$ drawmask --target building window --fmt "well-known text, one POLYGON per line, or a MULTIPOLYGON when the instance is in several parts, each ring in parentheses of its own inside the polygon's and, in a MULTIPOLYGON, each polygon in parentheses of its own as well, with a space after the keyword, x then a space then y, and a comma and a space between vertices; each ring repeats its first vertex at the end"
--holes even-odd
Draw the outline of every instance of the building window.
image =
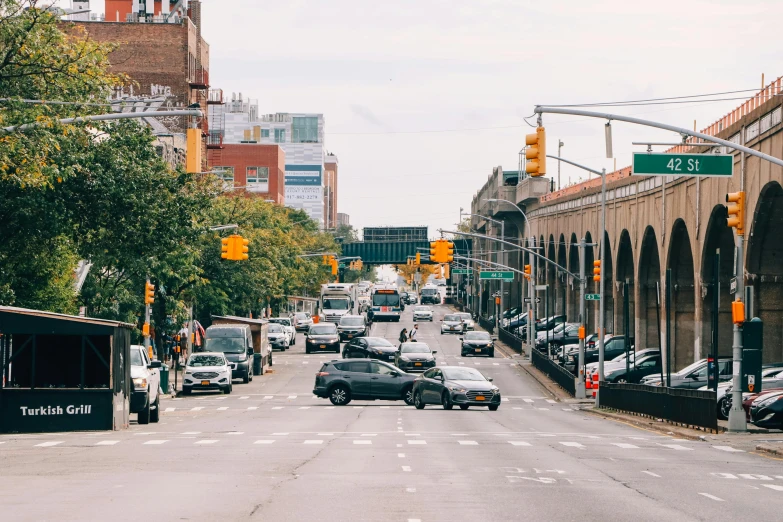
POLYGON ((213 166, 211 171, 225 182, 223 183, 229 184, 233 186, 234 180, 234 167, 224 166, 213 166))
POLYGON ((318 143, 318 117, 294 117, 292 127, 293 136, 292 137, 293 142, 298 143, 318 143))
POLYGON ((285 129, 275 129, 274 138, 275 143, 284 143, 285 141, 285 129))
POLYGON ((261 137, 264 138, 268 138, 270 137, 270 133, 269 129, 262 129, 261 132, 261 137))
POLYGON ((269 179, 269 167, 257 167, 251 166, 246 169, 247 177, 247 190, 254 192, 269 192, 269 187, 268 183, 269 179))

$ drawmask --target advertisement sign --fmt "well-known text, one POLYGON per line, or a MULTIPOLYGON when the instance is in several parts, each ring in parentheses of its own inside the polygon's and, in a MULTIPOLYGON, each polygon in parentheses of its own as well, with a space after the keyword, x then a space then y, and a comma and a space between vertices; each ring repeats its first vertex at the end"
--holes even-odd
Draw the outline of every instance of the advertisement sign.
POLYGON ((286 185, 285 194, 286 203, 318 202, 322 200, 322 188, 319 186, 292 186, 286 185))
POLYGON ((111 390, 51 390, 9 389, 5 388, 0 395, 4 415, 0 423, 0 432, 9 433, 57 432, 95 430, 113 430, 113 401, 111 390))
POLYGON ((321 186, 322 184, 321 178, 322 166, 320 165, 286 165, 285 176, 285 186, 321 186))

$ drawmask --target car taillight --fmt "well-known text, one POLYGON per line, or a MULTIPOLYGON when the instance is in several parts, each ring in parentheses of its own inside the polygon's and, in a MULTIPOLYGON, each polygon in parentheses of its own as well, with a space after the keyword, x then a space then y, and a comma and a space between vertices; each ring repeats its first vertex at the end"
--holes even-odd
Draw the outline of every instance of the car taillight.
POLYGON ((327 372, 319 372, 315 375, 318 377, 322 377, 327 376, 330 374, 327 372))

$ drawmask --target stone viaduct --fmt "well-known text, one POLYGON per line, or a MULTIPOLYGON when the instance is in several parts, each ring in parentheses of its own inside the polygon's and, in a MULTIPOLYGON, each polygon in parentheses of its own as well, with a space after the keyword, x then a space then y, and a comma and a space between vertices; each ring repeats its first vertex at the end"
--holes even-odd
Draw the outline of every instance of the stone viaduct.
MULTIPOLYGON (((662 346, 665 350, 667 306, 671 308, 671 353, 674 369, 679 369, 710 353, 714 291, 719 291, 718 340, 719 355, 731 355, 732 331, 729 285, 734 273, 735 233, 726 226, 725 194, 745 190, 745 254, 742 263, 744 280, 753 295, 751 313, 764 321, 764 362, 783 362, 783 168, 735 151, 732 178, 632 176, 630 166, 607 175, 606 234, 600 238, 600 178, 552 192, 547 178, 525 178, 520 180, 498 167, 473 199, 471 213, 505 220, 506 235, 511 241, 539 248, 539 253, 579 274, 580 248, 576 245, 583 237, 590 246, 584 249, 587 272, 592 272, 592 262, 599 257, 599 241, 606 240, 606 259, 602 270, 605 281, 606 327, 608 333, 624 333, 623 294, 627 281, 630 329, 637 349, 662 346), (490 198, 507 199, 516 202, 528 215, 530 231, 518 211, 508 204, 486 202, 490 198), (717 248, 720 252, 719 289, 712 285, 717 248), (671 269, 671 304, 665 301, 666 269, 671 269)), ((739 107, 702 131, 783 159, 783 81, 780 77, 739 107)), ((551 313, 566 313, 569 321, 578 321, 579 285, 549 264, 536 263, 536 283, 549 285, 547 309, 551 313)), ((499 259, 497 242, 476 241, 477 255, 494 260, 499 259)), ((669 152, 715 153, 732 151, 717 147, 695 147, 684 144, 669 152)), ((499 226, 474 216, 472 224, 480 233, 499 235, 499 226)), ((492 310, 491 293, 497 289, 484 283, 479 299, 483 310, 492 310)), ((514 306, 525 292, 526 284, 510 284, 509 302, 514 306)), ((507 256, 511 266, 529 264, 529 256, 518 251, 507 256)), ((588 306, 588 331, 596 331, 598 304, 588 306)), ((598 293, 598 283, 589 280, 587 292, 598 293)), ((545 309, 542 302, 537 315, 542 317, 545 309)))

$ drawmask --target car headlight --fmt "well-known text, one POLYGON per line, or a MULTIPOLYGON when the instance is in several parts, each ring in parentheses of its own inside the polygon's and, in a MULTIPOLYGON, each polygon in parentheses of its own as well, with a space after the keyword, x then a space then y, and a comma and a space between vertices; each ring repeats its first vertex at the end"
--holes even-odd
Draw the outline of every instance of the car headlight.
POLYGON ((400 361, 406 362, 410 362, 410 359, 404 356, 400 356, 400 361))
POLYGON ((243 362, 247 360, 247 355, 246 353, 243 353, 238 357, 238 361, 243 362))
POLYGON ((134 388, 139 389, 146 389, 147 387, 147 379, 145 378, 134 378, 133 380, 134 388))
POLYGON ((449 390, 453 392, 459 393, 463 393, 467 391, 466 389, 458 387, 449 387, 449 390))

